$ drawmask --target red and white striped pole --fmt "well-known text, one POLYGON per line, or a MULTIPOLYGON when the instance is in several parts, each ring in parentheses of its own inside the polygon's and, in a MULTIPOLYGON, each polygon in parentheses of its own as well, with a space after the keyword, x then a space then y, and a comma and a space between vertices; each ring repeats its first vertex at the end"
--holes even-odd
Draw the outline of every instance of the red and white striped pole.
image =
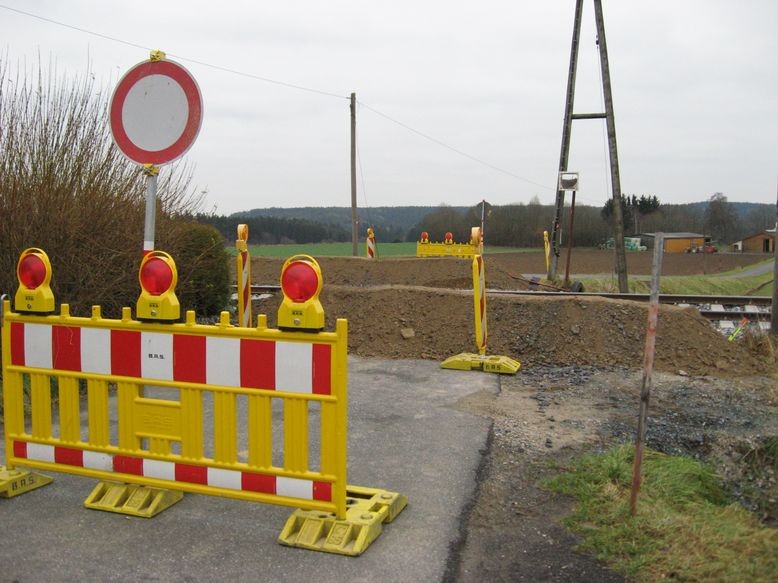
POLYGON ((374 229, 371 227, 367 229, 366 245, 367 251, 367 258, 372 259, 376 259, 376 241, 374 233, 374 229))
POLYGON ((244 224, 240 224, 237 228, 238 239, 236 241, 237 258, 238 296, 238 325, 241 327, 250 327, 251 323, 251 290, 250 257, 247 244, 248 236, 248 225, 244 224))

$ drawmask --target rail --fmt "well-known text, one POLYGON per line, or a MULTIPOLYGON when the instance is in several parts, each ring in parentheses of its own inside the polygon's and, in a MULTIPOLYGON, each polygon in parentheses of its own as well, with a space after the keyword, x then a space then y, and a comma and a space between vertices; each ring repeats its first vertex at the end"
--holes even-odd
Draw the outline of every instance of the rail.
MULTIPOLYGON (((715 321, 730 320, 738 320, 744 316, 761 321, 770 321, 772 299, 767 296, 698 295, 694 294, 660 294, 659 299, 661 304, 686 305, 696 307, 704 318, 715 321)), ((649 294, 578 292, 580 293, 539 290, 509 290, 487 289, 486 294, 494 296, 499 295, 573 297, 581 298, 594 297, 642 302, 648 302, 649 294)), ((275 293, 280 291, 280 285, 251 285, 251 294, 275 293)))

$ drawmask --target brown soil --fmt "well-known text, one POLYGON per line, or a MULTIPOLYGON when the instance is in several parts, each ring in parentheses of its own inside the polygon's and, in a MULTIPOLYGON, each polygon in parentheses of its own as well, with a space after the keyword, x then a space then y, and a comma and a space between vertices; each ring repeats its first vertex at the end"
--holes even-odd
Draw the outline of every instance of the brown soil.
MULTIPOLYGON (((624 580, 592 557, 574 550, 578 539, 560 525, 573 502, 552 495, 541 486, 554 464, 564 463, 571 455, 633 439, 640 392, 647 309, 644 303, 589 297, 488 296, 488 353, 509 356, 523 363, 516 376, 501 376, 499 394, 475 393, 458 404, 464 410, 493 420, 489 446, 478 474, 478 489, 461 524, 461 539, 453 546, 445 581, 620 581, 624 580)), ((712 463, 735 498, 773 526, 778 515, 775 463, 758 466, 746 460, 760 459, 769 437, 778 435, 778 422, 773 412, 778 404, 778 370, 774 356, 755 354, 745 342, 729 342, 693 309, 660 307, 655 368, 647 436, 648 446, 667 453, 689 455, 712 463)), ((321 298, 331 330, 337 317, 349 319, 349 353, 367 357, 441 360, 461 352, 475 352, 471 262, 448 258, 370 260, 320 257, 325 283, 321 298)), ((514 276, 543 273, 546 265, 540 252, 485 256, 488 289, 526 289, 526 283, 514 276)), ((703 255, 667 254, 663 260, 663 275, 717 273, 753 264, 763 257, 731 254, 703 255)), ((613 253, 604 251, 574 251, 575 274, 612 274, 613 253)), ((277 284, 282 262, 278 259, 254 259, 252 269, 254 283, 277 284)), ((628 254, 630 276, 650 274, 650 253, 628 254)), ((266 314, 272 327, 279 300, 278 295, 256 302, 255 310, 266 314)))
MULTIPOLYGON (((349 352, 365 357, 443 359, 459 353, 475 351, 471 261, 449 258, 413 258, 370 260, 359 258, 323 258, 319 259, 325 283, 321 297, 330 330, 336 318, 349 319, 349 352)), ((642 367, 647 308, 645 303, 589 297, 541 297, 489 295, 487 309, 488 353, 509 356, 520 361, 525 368, 542 365, 559 366, 573 365, 642 367)), ((658 370, 685 374, 722 376, 764 374, 772 365, 750 353, 743 343, 730 343, 694 310, 663 306, 660 311, 655 365, 658 370)), ((526 289, 526 284, 513 276, 545 269, 541 253, 488 254, 485 271, 488 289, 526 289)), ((701 273, 703 269, 726 271, 755 262, 755 256, 736 254, 711 255, 667 254, 663 263, 663 273, 701 273)), ((575 251, 576 269, 582 273, 601 273, 612 261, 612 251, 575 251)), ((283 261, 263 258, 251 262, 254 283, 276 284, 283 261)), ((650 259, 646 253, 628 255, 630 274, 638 275, 650 272, 650 259)), ((274 325, 279 296, 258 302, 256 308, 268 315, 270 326, 274 325)))

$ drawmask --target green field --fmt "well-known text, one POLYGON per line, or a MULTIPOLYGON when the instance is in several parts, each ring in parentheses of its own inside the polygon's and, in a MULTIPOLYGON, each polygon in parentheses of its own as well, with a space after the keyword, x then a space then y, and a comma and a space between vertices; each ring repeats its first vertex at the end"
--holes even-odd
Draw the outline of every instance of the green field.
MULTIPOLYGON (((249 251, 252 256, 286 258, 298 254, 305 254, 317 257, 344 257, 352 255, 353 247, 351 242, 339 242, 335 243, 298 244, 280 245, 249 245, 249 251)), ((416 257, 416 242, 404 242, 402 243, 379 243, 377 247, 378 257, 416 257)), ((539 249, 525 249, 489 246, 485 250, 485 254, 513 252, 537 252, 539 249)), ((359 242, 357 249, 359 256, 366 256, 366 248, 364 242, 359 242)), ((234 256, 236 252, 234 246, 229 248, 234 256)))

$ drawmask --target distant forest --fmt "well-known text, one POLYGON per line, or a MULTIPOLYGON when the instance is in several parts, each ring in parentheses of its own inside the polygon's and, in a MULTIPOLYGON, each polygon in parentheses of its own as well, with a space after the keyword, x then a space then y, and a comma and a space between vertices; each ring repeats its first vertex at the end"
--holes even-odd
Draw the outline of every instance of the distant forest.
MULTIPOLYGON (((622 201, 625 236, 654 232, 690 232, 704 234, 723 246, 776 225, 776 207, 770 204, 729 202, 724 194, 716 193, 708 201, 685 204, 664 204, 655 197, 625 195, 622 201)), ((304 207, 256 209, 228 216, 198 215, 196 220, 215 226, 228 242, 235 241, 237 224, 246 223, 249 227, 249 243, 261 244, 333 242, 351 240, 351 207, 304 207)), ((422 231, 428 232, 432 241, 442 241, 446 232, 451 231, 456 241, 468 241, 471 227, 481 225, 481 202, 471 207, 372 207, 358 210, 360 240, 364 240, 367 228, 372 226, 379 242, 416 241, 422 231)), ((497 246, 542 247, 544 230, 550 231, 555 212, 553 205, 541 205, 536 199, 527 204, 493 206, 486 203, 484 233, 486 243, 497 246)), ((612 216, 613 206, 610 202, 602 207, 575 205, 574 240, 576 246, 600 246, 613 234, 612 216)), ((561 226, 564 239, 568 230, 571 209, 567 206, 562 215, 561 226)))

